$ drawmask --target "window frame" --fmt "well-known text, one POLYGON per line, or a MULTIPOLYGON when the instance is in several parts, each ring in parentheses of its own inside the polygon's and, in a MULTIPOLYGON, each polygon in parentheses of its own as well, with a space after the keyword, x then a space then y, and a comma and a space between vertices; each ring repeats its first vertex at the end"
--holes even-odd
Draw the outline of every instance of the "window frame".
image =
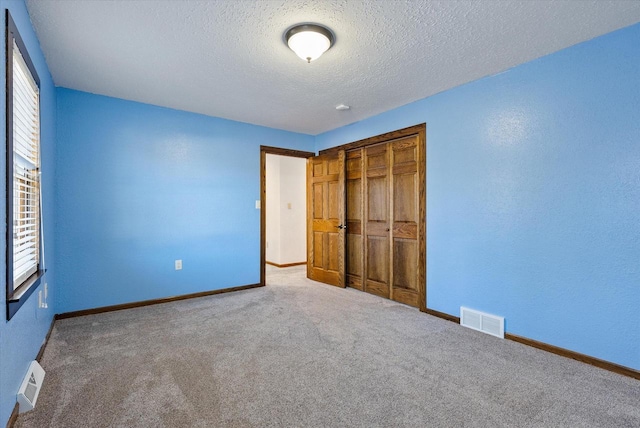
MULTIPOLYGON (((38 193, 38 214, 37 218, 38 230, 38 262, 36 272, 27 277, 19 286, 14 288, 13 255, 14 227, 13 223, 14 197, 14 172, 13 109, 13 86, 14 82, 13 69, 13 46, 14 40, 35 83, 40 91, 40 80, 26 47, 12 18, 8 9, 6 9, 5 39, 6 45, 6 191, 6 306, 7 320, 10 320, 40 284, 41 279, 45 272, 43 268, 44 264, 41 197, 42 186, 40 178, 38 193)), ((41 109, 40 96, 38 96, 38 126, 41 127, 41 109)), ((41 150, 41 136, 38 141, 39 157, 41 150)), ((41 165, 37 167, 41 170, 41 165)))

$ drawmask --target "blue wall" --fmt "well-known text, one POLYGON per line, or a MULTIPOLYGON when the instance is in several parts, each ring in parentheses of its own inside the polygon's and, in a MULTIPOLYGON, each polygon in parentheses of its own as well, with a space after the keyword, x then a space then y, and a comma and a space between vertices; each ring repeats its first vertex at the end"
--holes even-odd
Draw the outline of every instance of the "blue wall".
POLYGON ((640 24, 564 50, 491 77, 485 78, 316 137, 318 150, 417 124, 427 122, 427 303, 430 308, 457 316, 461 305, 505 316, 507 331, 640 370, 640 224, 640 24))
POLYGON ((57 93, 58 137, 57 166, 58 265, 59 279, 63 286, 58 294, 58 313, 257 283, 259 279, 259 210, 255 210, 255 201, 260 199, 259 146, 266 145, 305 150, 313 150, 314 138, 309 136, 59 88, 57 93), (174 270, 175 259, 183 259, 183 271, 174 270))
MULTIPOLYGON (((6 55, 5 50, 4 9, 8 8, 26 46, 41 81, 41 143, 43 214, 46 252, 46 273, 39 288, 31 295, 10 321, 6 321, 5 311, 6 299, 5 289, 6 267, 5 263, 0 263, 0 274, 3 286, 0 295, 0 306, 2 310, 0 321, 0 424, 5 425, 16 402, 16 394, 30 362, 35 358, 42 344, 56 312, 54 297, 57 291, 54 279, 55 271, 54 199, 55 151, 55 132, 56 114, 55 88, 25 7, 23 1, 12 1, 0 0, 0 7, 2 14, 2 32, 0 78, 4 82, 6 74, 4 59, 6 55), (49 288, 48 309, 37 309, 38 292, 46 281, 49 288)), ((6 165, 3 159, 0 163, 1 188, 0 210, 3 220, 3 231, 6 226, 6 165)), ((6 153, 5 125, 6 106, 5 104, 6 90, 4 83, 0 90, 0 128, 3 136, 0 140, 2 145, 0 152, 6 153)), ((6 238, 4 233, 0 233, 0 259, 6 260, 6 238)))

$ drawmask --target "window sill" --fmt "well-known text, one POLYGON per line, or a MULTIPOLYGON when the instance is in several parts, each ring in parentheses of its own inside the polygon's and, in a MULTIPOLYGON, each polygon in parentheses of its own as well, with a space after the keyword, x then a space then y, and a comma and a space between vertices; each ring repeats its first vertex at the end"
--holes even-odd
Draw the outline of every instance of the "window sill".
POLYGON ((37 289, 41 282, 41 278, 46 272, 46 270, 39 270, 26 280, 18 289, 14 290, 12 296, 7 298, 7 320, 10 320, 24 303, 28 300, 29 296, 37 289))

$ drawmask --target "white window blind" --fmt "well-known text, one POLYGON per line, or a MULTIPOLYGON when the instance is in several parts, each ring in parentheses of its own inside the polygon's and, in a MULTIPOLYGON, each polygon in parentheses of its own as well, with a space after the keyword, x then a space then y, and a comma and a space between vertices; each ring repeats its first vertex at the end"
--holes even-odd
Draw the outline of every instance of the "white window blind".
POLYGON ((24 60, 14 40, 13 51, 13 280, 13 290, 17 288, 28 278, 38 270, 39 258, 40 199, 39 154, 40 145, 39 106, 39 89, 24 60))

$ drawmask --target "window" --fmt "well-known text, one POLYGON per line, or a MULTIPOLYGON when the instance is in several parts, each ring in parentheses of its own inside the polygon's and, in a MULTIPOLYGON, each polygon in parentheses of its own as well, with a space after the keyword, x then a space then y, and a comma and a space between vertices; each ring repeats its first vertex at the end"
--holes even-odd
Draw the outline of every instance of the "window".
POLYGON ((39 79, 24 44, 7 9, 6 16, 7 24, 6 116, 7 136, 7 316, 9 320, 38 285, 43 272, 41 268, 41 251, 42 247, 40 197, 40 124, 39 79))

